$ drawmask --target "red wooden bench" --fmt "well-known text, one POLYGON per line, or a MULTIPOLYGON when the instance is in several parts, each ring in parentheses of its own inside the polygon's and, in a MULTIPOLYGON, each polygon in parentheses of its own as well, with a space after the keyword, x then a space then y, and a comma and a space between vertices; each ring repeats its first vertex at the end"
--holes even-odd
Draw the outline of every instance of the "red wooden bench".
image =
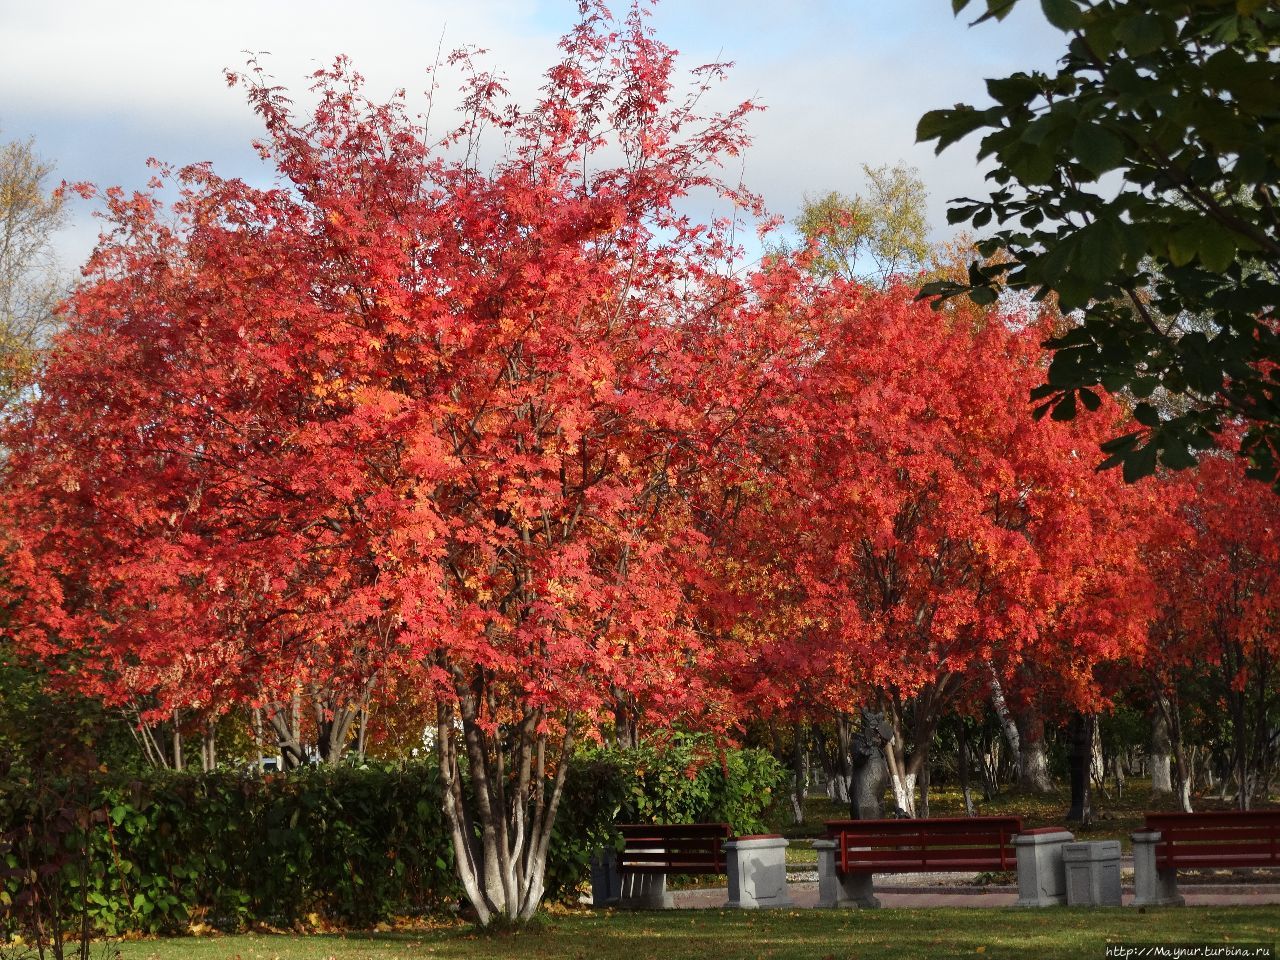
POLYGON ((1022 830, 1020 817, 943 818, 827 821, 827 837, 837 841, 836 864, 840 873, 880 873, 1013 870, 1017 867, 1013 837, 1022 830))
POLYGON ((1268 867, 1280 867, 1280 809, 1271 811, 1146 814, 1145 831, 1159 831, 1161 837, 1155 845, 1157 869, 1176 869, 1268 867))
POLYGON ((724 822, 674 825, 622 824, 616 826, 624 840, 622 849, 610 852, 592 860, 592 895, 595 906, 619 905, 630 908, 653 909, 669 908, 672 904, 671 894, 666 890, 666 874, 723 874, 727 872, 726 853, 722 845, 733 836, 731 826, 724 822))
POLYGON ((974 817, 827 821, 827 842, 818 848, 831 856, 835 875, 823 878, 823 864, 820 856, 820 888, 828 887, 821 895, 824 902, 853 904, 871 907, 880 905, 872 892, 871 877, 873 873, 976 871, 1016 870, 1017 860, 1013 839, 1022 829, 1020 817, 974 817))
POLYGON ((732 837, 732 828, 725 822, 674 825, 623 824, 618 827, 624 841, 624 848, 618 852, 618 874, 725 874, 725 859, 722 844, 732 837))
POLYGON ((1181 904, 1183 900, 1177 890, 1177 871, 1211 868, 1280 868, 1280 810, 1242 812, 1147 813, 1143 830, 1132 835, 1135 866, 1135 905, 1181 904))

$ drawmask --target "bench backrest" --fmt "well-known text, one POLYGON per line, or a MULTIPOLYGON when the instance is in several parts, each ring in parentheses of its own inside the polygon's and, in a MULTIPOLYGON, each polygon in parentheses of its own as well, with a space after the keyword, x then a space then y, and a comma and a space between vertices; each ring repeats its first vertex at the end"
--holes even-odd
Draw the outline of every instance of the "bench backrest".
POLYGON ((629 873, 717 874, 726 872, 722 843, 734 835, 728 823, 702 823, 697 824, 663 825, 625 824, 618 827, 624 839, 624 847, 618 857, 619 871, 629 873))
POLYGON ((1271 811, 1146 814, 1146 829, 1160 831, 1161 839, 1156 845, 1157 866, 1161 869, 1207 867, 1257 867, 1280 866, 1280 809, 1271 811))
POLYGON ((839 872, 916 872, 958 870, 1009 870, 1017 867, 1013 837, 1022 830, 1021 817, 942 818, 827 821, 827 836, 837 842, 836 860, 839 872))

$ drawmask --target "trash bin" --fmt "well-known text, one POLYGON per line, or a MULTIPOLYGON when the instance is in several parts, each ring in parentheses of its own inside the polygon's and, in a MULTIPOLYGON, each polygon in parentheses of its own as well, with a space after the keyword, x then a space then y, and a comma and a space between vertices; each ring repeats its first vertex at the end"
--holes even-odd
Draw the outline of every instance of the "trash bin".
POLYGON ((1062 852, 1066 875, 1067 901, 1068 906, 1121 906, 1120 851, 1120 841, 1114 840, 1068 843, 1063 846, 1062 852))

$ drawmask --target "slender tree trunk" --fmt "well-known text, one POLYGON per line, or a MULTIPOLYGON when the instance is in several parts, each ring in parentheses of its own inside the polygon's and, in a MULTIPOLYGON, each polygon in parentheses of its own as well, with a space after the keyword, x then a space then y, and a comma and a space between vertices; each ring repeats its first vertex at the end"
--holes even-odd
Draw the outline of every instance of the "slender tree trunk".
POLYGON ((1092 821, 1091 798, 1091 777, 1095 716, 1091 714, 1076 714, 1071 723, 1070 780, 1071 792, 1071 806, 1066 816, 1066 820, 1087 825, 1092 821))
POLYGON ((1018 728, 1007 705, 1001 684, 993 665, 988 664, 989 676, 989 684, 992 706, 1010 749, 1015 766, 1021 769, 1021 740, 1018 728))
POLYGON ((835 802, 842 805, 849 805, 854 794, 852 760, 852 743, 853 733, 848 713, 839 710, 836 714, 836 766, 834 776, 828 776, 828 795, 835 802))
POLYGON ((805 725, 797 722, 793 726, 792 762, 793 784, 791 800, 794 824, 800 825, 805 822, 805 813, 804 806, 808 775, 807 752, 805 748, 805 725))
POLYGON ((958 771, 966 815, 970 817, 974 816, 974 807, 970 785, 970 760, 968 742, 967 728, 962 717, 959 727, 959 754, 958 771))
POLYGON ((1101 723, 1095 716, 1092 726, 1092 745, 1090 755, 1090 776, 1094 785, 1105 795, 1105 784, 1107 773, 1107 765, 1101 735, 1101 723))
POLYGON ((265 741, 261 707, 254 706, 252 712, 254 733, 255 739, 255 751, 257 755, 257 767, 260 772, 265 770, 265 760, 264 747, 265 741))
POLYGON ((369 713, 369 706, 366 702, 361 708, 359 714, 359 724, 358 728, 356 749, 358 758, 362 761, 366 760, 367 742, 367 736, 369 713))
POLYGON ((925 818, 930 817, 930 788, 931 766, 927 755, 920 766, 919 780, 920 798, 920 815, 925 818))
POLYGON ((1173 785, 1171 767, 1171 747, 1170 743, 1167 700, 1162 693, 1159 698, 1162 702, 1155 705, 1152 712, 1152 726, 1148 765, 1151 778, 1153 794, 1169 794, 1173 792, 1173 785))
POLYGON ((217 763, 216 754, 216 729, 213 721, 209 721, 206 725, 202 742, 201 759, 203 773, 215 772, 217 763))

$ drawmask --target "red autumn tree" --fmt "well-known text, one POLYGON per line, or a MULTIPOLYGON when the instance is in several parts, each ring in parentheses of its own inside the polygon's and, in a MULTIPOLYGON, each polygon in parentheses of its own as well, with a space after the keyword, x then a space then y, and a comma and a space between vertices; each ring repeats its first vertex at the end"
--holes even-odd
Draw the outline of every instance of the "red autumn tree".
POLYGON ((901 289, 878 295, 838 285, 826 290, 828 324, 787 414, 796 428, 772 450, 774 484, 749 526, 755 530, 754 592, 770 604, 758 612, 766 639, 752 651, 778 704, 807 685, 826 707, 842 712, 868 702, 881 708, 896 733, 886 752, 898 805, 913 813, 914 792, 939 720, 964 697, 984 694, 993 674, 1007 679, 1021 664, 1037 660, 1080 675, 1064 687, 1092 697, 1086 678, 1093 663, 1139 643, 1146 620, 1135 597, 1137 550, 1123 539, 1133 496, 1111 477, 1096 475, 1088 458, 1093 442, 1081 426, 1031 420, 1027 396, 1041 374, 1035 358, 1038 333, 993 316, 980 326, 920 308, 901 289))
POLYGON ((638 7, 620 24, 597 2, 588 2, 532 110, 505 105, 497 76, 471 71, 463 126, 435 144, 399 103, 371 104, 345 62, 316 75, 314 112, 298 117, 283 92, 254 71, 243 82, 268 131, 259 149, 281 174, 273 190, 222 179, 204 165, 160 175, 182 193, 170 212, 152 195, 107 194, 111 227, 94 254, 29 417, 8 436, 12 586, 20 596, 20 642, 112 700, 147 697, 158 712, 250 701, 279 716, 301 689, 310 695, 319 722, 341 727, 379 675, 413 669, 436 706, 435 732, 459 877, 481 920, 530 917, 542 897, 545 856, 572 744, 620 704, 666 721, 717 722, 718 701, 698 677, 709 654, 704 566, 723 531, 727 489, 742 488, 748 428, 792 346, 778 281, 732 278, 726 225, 701 226, 676 209, 694 190, 754 203, 719 183, 715 167, 742 146, 747 103, 726 115, 703 116, 696 105, 721 68, 703 68, 686 94, 674 89, 673 52, 652 38, 638 7), (500 132, 502 155, 483 164, 482 128, 500 132))
POLYGON ((1193 476, 1170 479, 1166 496, 1173 507, 1164 519, 1165 536, 1150 548, 1149 557, 1157 584, 1159 617, 1152 630, 1152 654, 1147 664, 1157 708, 1163 712, 1171 739, 1175 786, 1182 808, 1190 810, 1191 773, 1184 748, 1183 732, 1190 710, 1200 709, 1204 727, 1221 729, 1238 807, 1246 811, 1271 779, 1275 756, 1272 722, 1277 704, 1275 676, 1280 666, 1280 505, 1266 485, 1248 477, 1243 461, 1222 451, 1234 450, 1240 438, 1228 432, 1219 451, 1206 456, 1193 476))

